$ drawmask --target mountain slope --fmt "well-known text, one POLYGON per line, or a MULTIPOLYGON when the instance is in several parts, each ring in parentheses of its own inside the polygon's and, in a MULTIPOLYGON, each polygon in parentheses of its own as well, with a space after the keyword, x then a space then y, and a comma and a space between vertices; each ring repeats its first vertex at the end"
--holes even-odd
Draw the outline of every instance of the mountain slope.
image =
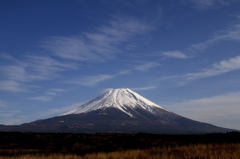
POLYGON ((129 89, 110 89, 109 91, 104 94, 85 104, 67 113, 66 113, 62 115, 75 114, 84 113, 95 110, 100 109, 104 109, 112 107, 118 109, 132 117, 133 115, 128 112, 127 109, 132 109, 139 108, 144 109, 150 112, 154 113, 154 108, 159 108, 163 109, 163 108, 145 98, 134 92, 129 89))
POLYGON ((210 124, 198 122, 178 115, 172 112, 166 110, 160 106, 152 102, 129 89, 111 89, 96 98, 81 106, 73 110, 59 116, 20 125, 20 126, 5 127, 5 129, 12 130, 30 131, 57 132, 66 132, 89 133, 93 133, 100 132, 104 133, 109 132, 134 133, 142 132, 149 133, 170 133, 174 134, 185 133, 204 133, 223 132, 232 131, 231 129, 227 129, 215 126, 210 124))

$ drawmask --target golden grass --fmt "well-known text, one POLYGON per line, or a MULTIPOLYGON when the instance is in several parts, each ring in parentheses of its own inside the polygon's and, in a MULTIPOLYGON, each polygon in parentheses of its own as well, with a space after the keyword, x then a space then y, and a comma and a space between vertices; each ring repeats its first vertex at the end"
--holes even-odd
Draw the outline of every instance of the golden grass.
POLYGON ((182 146, 171 147, 167 147, 163 148, 157 147, 151 148, 144 150, 131 150, 121 151, 106 153, 97 153, 87 154, 83 156, 79 156, 72 154, 62 155, 62 154, 40 155, 42 154, 34 155, 24 155, 4 156, 0 157, 0 159, 239 159, 240 157, 240 144, 200 144, 196 145, 182 146))

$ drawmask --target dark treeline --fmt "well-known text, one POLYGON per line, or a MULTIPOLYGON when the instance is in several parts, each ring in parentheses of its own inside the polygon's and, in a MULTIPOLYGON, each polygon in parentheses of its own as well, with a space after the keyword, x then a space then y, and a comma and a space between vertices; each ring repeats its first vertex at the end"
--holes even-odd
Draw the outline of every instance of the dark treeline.
POLYGON ((0 132, 0 155, 10 155, 31 153, 52 154, 50 153, 74 154, 83 155, 87 153, 98 152, 105 152, 118 151, 132 149, 146 149, 152 147, 169 147, 194 144, 208 144, 231 143, 240 143, 240 133, 238 132, 221 133, 209 134, 203 134, 171 135, 149 134, 142 133, 134 134, 108 133, 110 134, 87 134, 65 133, 43 133, 21 132, 0 132))

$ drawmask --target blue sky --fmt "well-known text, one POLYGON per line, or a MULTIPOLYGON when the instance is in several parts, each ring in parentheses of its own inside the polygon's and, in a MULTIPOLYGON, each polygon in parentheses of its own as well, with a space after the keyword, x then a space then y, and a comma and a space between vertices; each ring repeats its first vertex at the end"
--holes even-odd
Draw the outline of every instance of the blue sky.
POLYGON ((129 88, 166 109, 195 120, 211 123, 219 126, 231 128, 240 129, 240 25, 240 0, 234 0, 128 0, 124 1, 116 0, 34 0, 1 0, 0 5, 0 114, 0 124, 19 124, 55 116, 71 110, 95 97, 107 88, 129 88))

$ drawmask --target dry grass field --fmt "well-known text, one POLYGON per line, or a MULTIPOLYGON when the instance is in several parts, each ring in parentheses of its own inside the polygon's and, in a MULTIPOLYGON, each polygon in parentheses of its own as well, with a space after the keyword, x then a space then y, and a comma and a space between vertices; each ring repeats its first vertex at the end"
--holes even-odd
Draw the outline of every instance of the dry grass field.
POLYGON ((141 133, 137 134, 122 134, 118 133, 100 134, 84 134, 62 133, 43 133, 21 132, 0 132, 0 159, 240 159, 240 132, 219 133, 213 134, 185 134, 180 135, 148 134, 141 133))
POLYGON ((45 155, 37 154, 33 155, 29 154, 22 155, 6 156, 0 156, 0 159, 240 159, 240 144, 227 144, 222 143, 220 144, 200 144, 184 146, 162 147, 155 147, 143 150, 138 149, 136 150, 130 150, 111 152, 106 153, 100 152, 96 153, 86 154, 82 156, 73 154, 53 154, 45 155))

